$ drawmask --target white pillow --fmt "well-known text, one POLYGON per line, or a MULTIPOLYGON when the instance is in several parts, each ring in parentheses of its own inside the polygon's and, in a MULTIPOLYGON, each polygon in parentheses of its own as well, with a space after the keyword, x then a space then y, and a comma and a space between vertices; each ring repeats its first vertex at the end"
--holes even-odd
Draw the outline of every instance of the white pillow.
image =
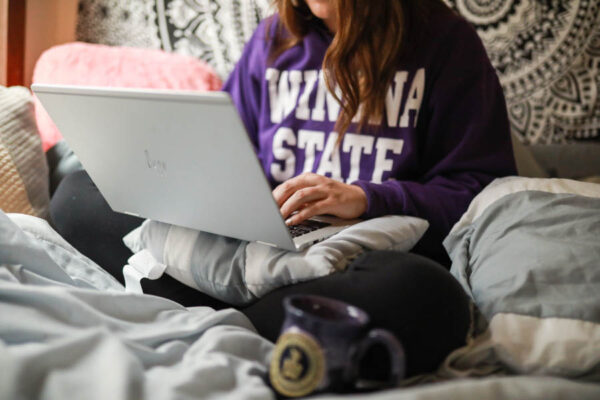
POLYGON ((292 252, 253 242, 246 242, 149 220, 123 238, 125 243, 135 254, 148 250, 158 263, 166 264, 166 272, 174 278, 187 285, 223 301, 236 305, 246 304, 281 286, 321 277, 346 268, 350 261, 368 250, 388 250, 409 251, 418 241, 429 226, 428 222, 419 218, 404 216, 385 216, 364 221, 345 229, 337 234, 300 252, 292 252))

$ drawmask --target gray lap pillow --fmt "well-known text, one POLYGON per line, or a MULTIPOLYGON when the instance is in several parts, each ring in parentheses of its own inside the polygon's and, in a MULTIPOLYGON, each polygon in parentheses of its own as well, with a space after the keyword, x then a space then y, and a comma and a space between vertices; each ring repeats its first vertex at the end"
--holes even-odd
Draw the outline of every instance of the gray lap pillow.
POLYGON ((137 255, 130 263, 142 270, 150 271, 154 262, 165 269, 167 274, 189 286, 233 305, 246 304, 279 287, 324 276, 346 268, 350 261, 368 250, 390 250, 409 251, 423 235, 429 224, 423 219, 404 216, 386 216, 360 222, 301 252, 292 252, 253 242, 247 242, 149 220, 126 236, 123 241, 137 255))

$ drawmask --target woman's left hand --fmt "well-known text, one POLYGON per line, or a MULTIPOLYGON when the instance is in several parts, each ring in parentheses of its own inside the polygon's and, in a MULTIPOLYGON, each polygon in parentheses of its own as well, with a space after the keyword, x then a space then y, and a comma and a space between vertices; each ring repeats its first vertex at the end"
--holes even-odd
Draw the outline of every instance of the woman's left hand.
POLYGON ((273 190, 273 195, 280 209, 282 215, 286 220, 286 225, 294 225, 316 215, 329 214, 346 219, 357 218, 367 210, 367 196, 360 186, 343 183, 324 176, 312 173, 304 173, 282 183, 273 190), (290 217, 295 211, 299 211, 290 217))

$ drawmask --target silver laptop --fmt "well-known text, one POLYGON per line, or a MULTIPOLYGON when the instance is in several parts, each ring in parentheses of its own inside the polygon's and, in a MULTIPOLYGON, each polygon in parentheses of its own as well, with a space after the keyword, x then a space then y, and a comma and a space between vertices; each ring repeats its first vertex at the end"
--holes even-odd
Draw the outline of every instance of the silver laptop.
POLYGON ((142 89, 126 89, 34 84, 32 89, 113 210, 159 221, 244 240, 260 242, 289 250, 299 250, 334 234, 357 221, 324 216, 316 217, 291 231, 285 224, 266 178, 236 109, 226 92, 197 93, 142 89))

